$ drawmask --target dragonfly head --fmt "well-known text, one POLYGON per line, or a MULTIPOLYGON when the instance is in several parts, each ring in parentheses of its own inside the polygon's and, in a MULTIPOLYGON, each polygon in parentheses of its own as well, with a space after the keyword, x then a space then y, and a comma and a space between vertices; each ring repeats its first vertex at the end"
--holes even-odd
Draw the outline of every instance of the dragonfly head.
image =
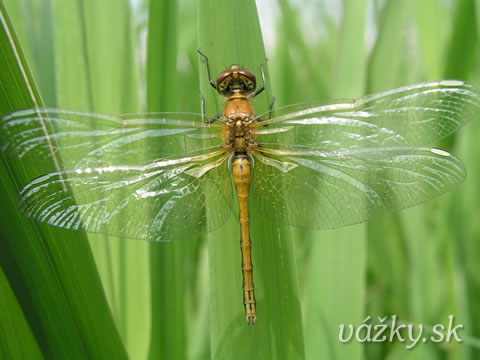
POLYGON ((237 65, 232 65, 230 68, 222 72, 217 76, 216 81, 217 89, 220 94, 227 97, 231 96, 235 94, 240 94, 247 95, 255 91, 256 85, 256 79, 254 74, 250 71, 242 68, 237 65))

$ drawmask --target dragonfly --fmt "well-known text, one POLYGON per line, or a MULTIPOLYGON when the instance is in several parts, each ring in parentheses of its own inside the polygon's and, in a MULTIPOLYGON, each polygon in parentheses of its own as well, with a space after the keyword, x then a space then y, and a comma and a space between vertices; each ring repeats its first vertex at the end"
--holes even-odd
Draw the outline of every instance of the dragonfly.
POLYGON ((19 209, 31 219, 61 228, 157 242, 195 237, 221 227, 232 213, 238 211, 243 279, 243 300, 247 323, 253 326, 257 315, 253 283, 250 230, 250 203, 255 202, 253 210, 274 222, 314 229, 331 229, 354 224, 431 200, 451 190, 465 179, 466 173, 463 163, 451 153, 431 146, 457 130, 480 114, 480 90, 460 80, 447 80, 412 85, 354 99, 286 106, 255 115, 251 100, 265 89, 264 63, 259 67, 262 83, 258 89, 254 73, 235 64, 212 80, 207 57, 199 51, 205 60, 209 83, 226 100, 223 112, 210 119, 206 118, 202 96, 202 113, 151 113, 112 115, 47 108, 37 108, 17 111, 2 118, 0 139, 4 151, 39 169, 41 175, 27 183, 19 193, 19 209))

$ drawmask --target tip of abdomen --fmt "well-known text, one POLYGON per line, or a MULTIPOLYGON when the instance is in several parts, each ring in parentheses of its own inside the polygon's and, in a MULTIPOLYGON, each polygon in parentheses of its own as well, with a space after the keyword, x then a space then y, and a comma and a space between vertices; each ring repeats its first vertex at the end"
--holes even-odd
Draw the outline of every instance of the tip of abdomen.
POLYGON ((256 317, 254 314, 250 314, 252 315, 248 315, 246 316, 247 324, 248 326, 253 325, 251 326, 255 325, 256 317))
MULTIPOLYGON (((256 320, 256 307, 253 286, 252 287, 248 287, 244 288, 244 304, 247 323, 249 325, 254 325, 256 320)), ((251 274, 251 270, 249 270, 250 272, 251 274)))

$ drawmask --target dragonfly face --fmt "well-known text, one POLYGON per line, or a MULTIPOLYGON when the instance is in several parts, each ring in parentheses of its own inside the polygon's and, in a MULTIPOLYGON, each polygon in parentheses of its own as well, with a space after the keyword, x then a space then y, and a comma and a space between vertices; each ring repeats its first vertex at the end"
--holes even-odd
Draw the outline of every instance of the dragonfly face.
POLYGON ((232 65, 229 69, 222 72, 217 76, 216 80, 216 84, 218 92, 222 95, 226 97, 230 97, 234 94, 239 94, 246 95, 250 94, 254 92, 256 87, 256 82, 255 75, 248 70, 240 68, 238 65, 232 65))
POLYGON ((209 232, 222 226, 232 212, 234 196, 229 167, 233 173, 240 210, 244 302, 249 324, 256 320, 248 227, 249 211, 247 199, 256 200, 253 210, 269 215, 267 220, 316 229, 329 229, 358 223, 430 200, 447 192, 464 180, 465 170, 461 161, 452 154, 430 147, 480 114, 480 91, 461 81, 451 80, 413 85, 355 99, 290 106, 259 116, 255 116, 248 100, 260 93, 265 86, 256 89, 255 78, 248 70, 232 67, 210 82, 228 101, 218 122, 204 123, 202 115, 177 113, 150 113, 126 115, 107 115, 52 109, 21 110, 3 117, 0 123, 0 140, 4 151, 39 169, 43 175, 25 184, 19 195, 19 209, 31 219, 63 228, 151 241, 181 240, 209 232), (255 161, 254 176, 250 176, 252 157, 255 161), (232 167, 227 166, 227 160, 233 158, 232 167), (207 213, 206 198, 210 202, 207 213))

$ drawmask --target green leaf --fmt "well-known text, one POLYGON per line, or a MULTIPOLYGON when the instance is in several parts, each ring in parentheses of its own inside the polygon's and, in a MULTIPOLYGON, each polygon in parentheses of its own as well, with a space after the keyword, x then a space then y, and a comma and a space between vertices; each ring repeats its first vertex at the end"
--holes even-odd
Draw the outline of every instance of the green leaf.
MULTIPOLYGON (((88 244, 82 235, 35 224, 28 220, 16 210, 16 196, 20 185, 39 175, 33 166, 25 166, 13 158, 2 162, 1 175, 4 212, 1 218, 0 264, 8 279, 43 354, 47 358, 82 358, 91 357, 102 358, 110 356, 122 359, 126 356, 114 325, 93 260, 88 244)), ((2 115, 17 109, 43 105, 9 19, 4 4, 0 1, 0 16, 2 28, 0 34, 1 65, 0 80, 1 95, 0 102, 0 111, 2 115)))
MULTIPOLYGON (((129 1, 119 0, 97 2, 93 1, 60 0, 53 2, 54 39, 55 43, 55 77, 57 94, 57 106, 66 109, 112 113, 134 113, 140 111, 139 86, 135 53, 136 45, 134 28, 129 1)), ((88 234, 94 254, 118 328, 131 357, 144 356, 147 350, 149 329, 148 272, 148 243, 110 237, 88 234)), ((104 157, 105 164, 110 160, 104 157)), ((140 151, 137 158, 142 156, 140 151)))
POLYGON ((0 308, 0 357, 6 359, 18 359, 22 358, 35 359, 43 359, 41 352, 29 326, 25 318, 21 308, 16 300, 15 295, 6 278, 4 273, 0 267, 0 299, 2 299, 2 305, 0 308))
MULTIPOLYGON (((401 55, 405 50, 406 35, 405 30, 409 7, 409 1, 397 1, 387 0, 379 16, 378 37, 376 41, 369 60, 368 69, 368 82, 367 93, 371 93, 385 90, 395 87, 401 77, 401 65, 405 58, 401 55)), ((406 80, 402 78, 402 83, 406 80)))
MULTIPOLYGON (((150 281, 152 310, 151 325, 151 337, 149 353, 149 359, 167 358, 176 359, 186 359, 186 327, 185 282, 185 254, 191 239, 177 239, 173 243, 150 244, 150 281)), ((177 2, 167 1, 149 1, 149 11, 146 78, 147 82, 147 111, 178 111, 178 78, 176 69, 177 51, 177 2)))
MULTIPOLYGON (((312 239, 311 248, 309 248, 309 267, 305 274, 305 304, 304 315, 307 358, 311 359, 324 358, 347 358, 362 359, 362 345, 357 342, 341 343, 338 338, 340 325, 359 324, 363 321, 366 294, 365 287, 366 252, 367 250, 365 225, 358 225, 332 231, 303 232, 301 240, 312 239)), ((364 39, 364 33, 367 12, 366 1, 354 1, 344 1, 343 14, 339 28, 328 35, 336 38, 335 51, 337 61, 332 64, 332 84, 327 88, 332 89, 327 97, 357 97, 363 94, 366 86, 366 64, 367 60, 364 39)), ((310 71, 317 71, 314 66, 310 71)))
MULTIPOLYGON (((253 261, 257 308, 257 321, 253 327, 247 327, 242 300, 242 286, 238 220, 233 215, 226 225, 209 236, 209 255, 211 284, 212 358, 223 359, 227 353, 230 359, 261 358, 292 359, 300 359, 304 357, 302 330, 298 289, 293 248, 284 229, 264 219, 265 214, 260 214, 254 204, 250 204, 253 261)), ((265 53, 254 1, 230 2, 216 0, 199 2, 199 48, 208 58, 212 78, 232 64, 239 64, 255 73, 260 80, 259 67, 265 58, 265 53)), ((214 89, 209 86, 203 58, 199 57, 201 89, 206 101, 207 114, 215 114, 221 111, 223 102, 214 89)), ((267 109, 271 100, 270 84, 267 64, 266 69, 266 91, 254 100, 256 112, 261 113, 267 109)))

